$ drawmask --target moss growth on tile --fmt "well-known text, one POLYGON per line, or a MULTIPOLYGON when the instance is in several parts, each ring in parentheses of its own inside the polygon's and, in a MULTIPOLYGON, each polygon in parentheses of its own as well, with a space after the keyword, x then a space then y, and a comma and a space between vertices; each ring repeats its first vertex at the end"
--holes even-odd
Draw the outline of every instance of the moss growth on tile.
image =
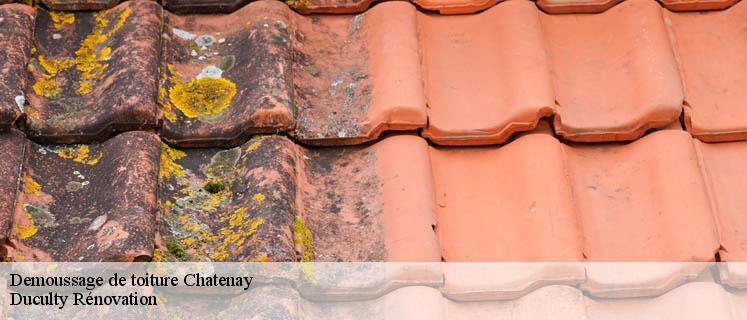
POLYGON ((209 193, 214 194, 218 193, 224 190, 225 190, 225 186, 223 182, 219 181, 207 181, 203 187, 203 189, 209 193))
POLYGON ((304 221, 301 216, 297 215, 295 217, 293 232, 294 234, 294 243, 296 247, 297 252, 301 255, 301 262, 311 262, 314 258, 314 254, 313 237, 310 230, 307 227, 304 221))
POLYGON ((212 115, 218 114, 227 108, 236 93, 236 85, 229 80, 222 78, 207 78, 194 79, 186 83, 179 81, 176 82, 169 92, 169 97, 174 106, 182 112, 187 118, 194 118, 199 116, 212 115))
POLYGON ((312 5, 311 0, 286 0, 286 4, 290 7, 294 9, 304 9, 309 7, 312 5))

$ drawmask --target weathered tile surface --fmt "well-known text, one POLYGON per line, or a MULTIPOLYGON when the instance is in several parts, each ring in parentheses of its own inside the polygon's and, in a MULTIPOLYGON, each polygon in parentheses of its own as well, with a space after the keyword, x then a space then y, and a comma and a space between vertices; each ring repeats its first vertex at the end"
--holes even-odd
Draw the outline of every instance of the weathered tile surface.
MULTIPOLYGON (((61 11, 96 10, 101 10, 110 8, 116 5, 122 1, 120 0, 41 0, 41 2, 48 8, 52 10, 61 11)), ((154 0, 147 0, 152 1, 154 0)))
POLYGON ((741 53, 747 50, 747 42, 741 41, 747 37, 747 2, 742 2, 725 11, 678 13, 666 12, 680 65, 685 95, 684 119, 688 130, 695 136, 704 141, 721 141, 744 140, 747 136, 747 112, 744 107, 747 94, 743 89, 747 84, 747 57, 741 53))
POLYGON ((33 43, 33 35, 35 16, 35 10, 28 6, 17 4, 0 5, 0 45, 3 49, 0 53, 0 131, 7 130, 21 114, 25 106, 25 99, 23 91, 27 82, 27 75, 25 71, 25 66, 28 61, 33 43))
POLYGON ((161 2, 166 9, 172 12, 179 13, 229 13, 237 10, 251 1, 252 0, 161 0, 161 2))
POLYGON ((4 153, 0 159, 0 198, 0 239, 4 241, 10 234, 13 218, 13 213, 15 206, 15 199, 21 175, 21 168, 24 154, 27 150, 27 144, 22 133, 14 130, 0 133, 0 149, 4 153))
POLYGON ((289 11, 287 6, 278 1, 262 1, 253 3, 228 16, 206 16, 202 15, 182 16, 167 13, 165 17, 164 47, 162 61, 159 99, 163 109, 163 127, 160 134, 169 142, 187 146, 208 146, 237 145, 247 140, 249 134, 285 131, 293 127, 295 120, 292 108, 290 80, 291 74, 291 56, 289 11))
POLYGON ((32 77, 26 89, 28 134, 41 142, 80 142, 106 139, 112 132, 153 128, 157 125, 157 107, 155 101, 157 89, 156 66, 159 52, 160 6, 152 1, 129 1, 109 10, 97 12, 64 13, 39 10, 36 26, 35 51, 28 66, 32 77))
POLYGON ((121 261, 148 260, 152 255, 155 237, 157 201, 156 196, 158 168, 159 140, 154 134, 143 132, 129 132, 118 135, 99 145, 44 146, 28 141, 20 188, 16 201, 9 257, 17 261, 121 261))
POLYGON ((164 145, 161 158, 161 186, 162 196, 161 231, 163 260, 266 261, 438 261, 438 246, 431 226, 434 222, 427 200, 428 184, 420 185, 427 176, 426 145, 422 139, 415 137, 394 137, 367 148, 325 149, 303 149, 282 136, 254 137, 244 145, 230 149, 194 149, 178 150, 164 145), (410 207, 399 202, 413 197, 424 201, 410 207), (358 244, 350 247, 351 240, 358 244), (402 163, 393 159, 408 160, 402 163))

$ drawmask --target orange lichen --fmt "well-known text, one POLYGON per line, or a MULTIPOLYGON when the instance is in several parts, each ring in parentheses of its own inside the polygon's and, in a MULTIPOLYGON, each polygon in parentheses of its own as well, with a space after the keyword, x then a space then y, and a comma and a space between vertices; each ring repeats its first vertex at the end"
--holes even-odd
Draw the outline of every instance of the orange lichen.
POLYGON ((260 193, 257 193, 253 195, 252 198, 254 201, 260 203, 258 204, 262 204, 265 201, 266 197, 265 195, 260 193))
POLYGON ((256 239, 255 233, 264 222, 263 217, 249 217, 247 208, 240 208, 229 214, 222 214, 219 221, 224 222, 228 221, 228 226, 222 228, 219 232, 223 240, 215 249, 210 258, 216 261, 223 261, 240 252, 244 243, 249 239, 253 241, 256 239))
POLYGON ((37 228, 32 216, 27 210, 24 210, 25 215, 27 221, 22 222, 19 226, 14 229, 18 235, 20 239, 25 239, 30 237, 34 235, 38 232, 38 228, 37 228))
POLYGON ((63 147, 57 150, 56 154, 61 157, 67 159, 71 159, 75 162, 87 165, 96 165, 103 156, 103 153, 100 151, 92 155, 88 145, 77 145, 75 146, 67 147, 63 147))
POLYGON ((236 85, 229 80, 221 78, 208 78, 194 79, 186 83, 179 81, 176 82, 169 92, 169 96, 172 103, 188 118, 193 118, 204 115, 213 115, 221 112, 228 107, 232 99, 236 93, 236 85))
POLYGON ((35 93, 41 96, 48 97, 52 98, 58 96, 60 92, 59 82, 54 79, 46 79, 42 78, 38 79, 32 87, 35 93))

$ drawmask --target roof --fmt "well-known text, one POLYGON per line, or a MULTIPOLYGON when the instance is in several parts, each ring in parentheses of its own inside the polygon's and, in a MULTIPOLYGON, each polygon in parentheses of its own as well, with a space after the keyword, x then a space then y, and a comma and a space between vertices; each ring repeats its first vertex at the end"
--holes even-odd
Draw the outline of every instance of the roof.
POLYGON ((374 4, 353 2, 242 2, 188 1, 159 3, 145 0, 122 2, 43 2, 41 7, 5 3, 0 10, 0 90, 0 141, 8 155, 0 160, 0 233, 7 256, 16 260, 93 261, 148 260, 203 261, 738 261, 747 259, 747 225, 740 216, 747 206, 739 191, 747 182, 739 161, 747 154, 745 135, 742 42, 747 4, 706 2, 677 3, 631 0, 622 2, 510 1, 497 2, 389 1, 374 4), (44 6, 79 10, 67 12, 48 11, 44 6))

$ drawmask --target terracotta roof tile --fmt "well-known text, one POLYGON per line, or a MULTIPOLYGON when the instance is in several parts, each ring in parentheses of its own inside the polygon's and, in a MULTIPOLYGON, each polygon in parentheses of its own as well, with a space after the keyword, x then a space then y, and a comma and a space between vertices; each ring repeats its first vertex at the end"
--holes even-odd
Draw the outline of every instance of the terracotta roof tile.
POLYGON ((306 14, 311 13, 338 13, 336 14, 348 13, 346 14, 363 12, 366 10, 377 0, 285 0, 287 5, 298 12, 306 14))
POLYGON ((424 140, 411 136, 392 137, 367 148, 341 149, 304 149, 281 137, 270 136, 254 138, 242 146, 226 150, 206 149, 177 150, 164 145, 161 160, 161 183, 163 212, 161 216, 161 232, 166 260, 274 261, 439 261, 439 247, 433 230, 432 201, 428 180, 427 147, 424 140), (349 246, 349 239, 355 239, 357 246, 349 246))
POLYGON ((692 11, 715 10, 725 9, 731 6, 740 1, 741 0, 659 0, 667 9, 674 11, 692 11))
POLYGON ((678 119, 682 108, 682 88, 676 63, 662 15, 662 10, 656 2, 644 0, 629 0, 603 13, 594 15, 541 15, 552 63, 558 109, 555 119, 555 131, 569 140, 577 141, 634 140, 651 128, 663 127, 678 119))
POLYGON ((686 132, 673 130, 657 131, 629 145, 564 145, 544 134, 527 135, 501 148, 461 149, 457 148, 435 149, 431 152, 436 190, 436 199, 439 224, 438 230, 445 261, 535 261, 579 260, 582 256, 593 261, 627 260, 682 261, 711 261, 719 245, 705 187, 691 138, 686 132), (495 183, 512 180, 511 184, 495 183))
POLYGON ((20 190, 17 196, 11 236, 9 256, 17 261, 126 261, 150 259, 154 247, 157 201, 156 197, 159 143, 157 136, 144 132, 128 132, 114 137, 99 145, 48 146, 27 142, 20 190))
POLYGON ((536 0, 537 5, 544 11, 551 14, 580 13, 598 13, 603 12, 622 2, 624 0, 536 0))
POLYGON ((0 102, 0 131, 7 130, 21 114, 26 102, 23 93, 27 80, 25 66, 28 62, 33 40, 33 32, 35 17, 35 11, 31 7, 17 4, 0 5, 0 47, 4 48, 0 54, 0 102))
POLYGON ((162 0, 160 1, 167 10, 177 13, 229 13, 237 10, 253 0, 162 0))
POLYGON ((671 25, 672 34, 677 50, 685 91, 685 123, 692 134, 705 141, 717 141, 744 140, 747 136, 747 123, 744 119, 747 114, 742 106, 743 102, 747 97, 747 93, 741 89, 747 82, 747 76, 744 71, 747 67, 747 59, 740 53, 747 49, 747 44, 736 40, 747 36, 747 2, 740 3, 725 11, 682 13, 667 12, 666 16, 671 25))
POLYGON ((28 124, 28 134, 44 142, 83 142, 106 139, 114 131, 121 131, 154 128, 157 124, 157 107, 155 101, 157 86, 155 74, 158 59, 160 19, 161 9, 155 2, 145 0, 141 1, 129 1, 102 13, 60 13, 38 10, 36 25, 35 52, 32 57, 29 66, 32 79, 26 89, 28 124))
POLYGON ((0 240, 5 241, 10 233, 15 205, 15 199, 21 174, 20 170, 23 157, 26 150, 25 146, 26 144, 23 134, 16 131, 4 132, 0 134, 0 150, 3 150, 3 155, 0 159, 0 174, 3 178, 0 181, 0 240))
POLYGON ((744 218, 744 213, 747 208, 747 201, 741 192, 742 186, 747 185, 747 176, 743 169, 743 163, 747 153, 747 142, 720 143, 716 144, 698 142, 696 146, 702 161, 702 166, 709 188, 721 243, 720 255, 721 261, 747 261, 747 222, 744 218))
POLYGON ((441 14, 465 14, 478 12, 491 7, 497 3, 504 0, 411 0, 416 4, 422 8, 428 10, 437 11, 441 14))
POLYGON ((526 1, 507 1, 480 14, 459 16, 419 15, 420 34, 428 105, 429 126, 422 132, 424 136, 440 144, 472 144, 503 143, 513 132, 533 129, 540 117, 552 114, 554 105, 550 68, 544 41, 538 10, 533 3, 526 1))

